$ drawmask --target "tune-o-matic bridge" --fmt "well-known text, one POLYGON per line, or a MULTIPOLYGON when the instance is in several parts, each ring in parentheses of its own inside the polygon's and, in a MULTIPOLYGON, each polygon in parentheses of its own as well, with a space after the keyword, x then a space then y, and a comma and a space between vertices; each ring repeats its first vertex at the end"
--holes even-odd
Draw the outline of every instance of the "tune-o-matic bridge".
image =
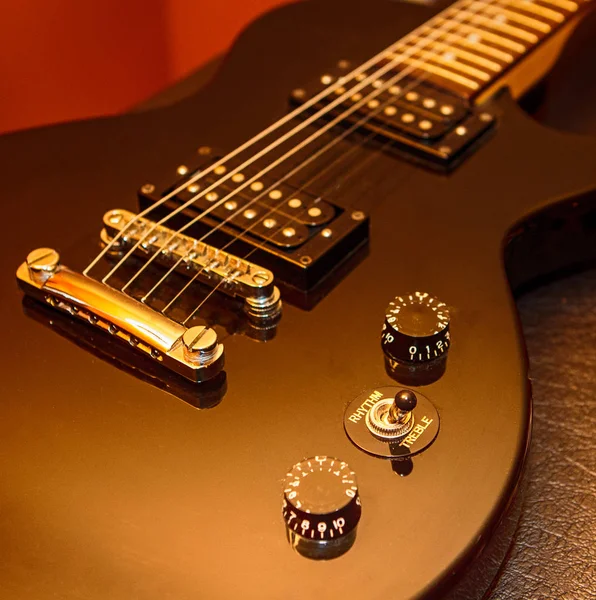
POLYGON ((190 277, 194 277, 227 294, 243 298, 245 302, 245 310, 252 318, 269 318, 277 316, 281 310, 280 292, 274 285, 274 276, 272 272, 246 260, 237 257, 225 251, 161 225, 156 226, 154 222, 137 216, 126 210, 117 209, 106 212, 103 219, 105 229, 102 232, 103 242, 110 243, 118 234, 122 234, 112 246, 114 250, 121 251, 134 248, 136 254, 143 256, 155 256, 158 263, 190 277))
POLYGON ((187 328, 125 294, 105 284, 71 270, 59 263, 59 254, 53 249, 41 248, 31 252, 17 270, 18 283, 25 293, 37 298, 58 309, 106 331, 129 344, 158 362, 189 379, 198 382, 210 379, 222 370, 224 362, 224 346, 218 342, 216 332, 209 327, 199 326, 187 328))
POLYGON ((373 73, 364 71, 355 77, 356 85, 352 82, 343 86, 337 86, 337 80, 344 74, 336 68, 304 88, 298 88, 292 92, 291 99, 294 104, 303 104, 320 94, 328 86, 335 84, 334 93, 325 96, 313 105, 311 112, 329 106, 341 96, 346 98, 329 109, 325 118, 334 118, 344 113, 343 123, 350 127, 372 132, 384 142, 392 142, 392 147, 406 157, 434 169, 449 170, 458 165, 471 149, 494 125, 495 117, 489 111, 473 109, 463 100, 452 94, 441 91, 423 81, 400 75, 398 71, 390 70, 381 78, 375 78, 373 73), (359 90, 350 95, 349 88, 357 85, 359 90))

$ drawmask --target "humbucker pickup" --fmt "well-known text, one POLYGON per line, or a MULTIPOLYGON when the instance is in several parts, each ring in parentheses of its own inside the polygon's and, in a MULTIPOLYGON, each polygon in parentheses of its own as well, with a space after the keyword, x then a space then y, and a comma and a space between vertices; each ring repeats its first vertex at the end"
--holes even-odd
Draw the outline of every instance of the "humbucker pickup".
POLYGON ((321 283, 330 281, 329 276, 368 243, 368 215, 359 210, 345 208, 292 183, 288 177, 277 177, 273 173, 261 174, 262 169, 253 165, 245 167, 239 157, 222 163, 218 155, 198 153, 177 169, 178 177, 174 183, 166 177, 162 183, 158 181, 139 189, 139 203, 142 210, 151 208, 152 219, 168 218, 168 225, 173 230, 182 229, 184 233, 218 247, 226 248, 236 256, 249 256, 259 265, 275 274, 276 283, 287 298, 289 294, 294 302, 304 306, 313 304, 317 295, 313 290, 321 283))
POLYGON ((315 97, 331 84, 335 84, 334 92, 322 98, 311 107, 309 113, 328 107, 340 97, 344 99, 326 112, 326 119, 333 118, 347 111, 352 111, 342 120, 348 125, 376 133, 382 140, 393 142, 392 147, 403 156, 430 168, 448 171, 458 165, 469 152, 494 125, 496 117, 488 111, 474 109, 462 99, 407 76, 399 76, 399 71, 389 70, 383 78, 374 80, 371 73, 363 72, 356 76, 355 81, 345 86, 337 86, 337 78, 343 74, 336 70, 324 75, 319 79, 305 87, 294 90, 291 95, 292 103, 301 105, 315 97), (371 81, 352 94, 348 90, 370 77, 371 81), (393 79, 396 83, 391 85, 393 79))
POLYGON ((107 332, 129 344, 155 361, 193 381, 199 382, 211 379, 224 368, 224 347, 218 342, 216 331, 206 326, 185 327, 116 289, 60 265, 58 252, 47 247, 32 251, 17 270, 17 281, 24 292, 63 312, 67 313, 107 332))

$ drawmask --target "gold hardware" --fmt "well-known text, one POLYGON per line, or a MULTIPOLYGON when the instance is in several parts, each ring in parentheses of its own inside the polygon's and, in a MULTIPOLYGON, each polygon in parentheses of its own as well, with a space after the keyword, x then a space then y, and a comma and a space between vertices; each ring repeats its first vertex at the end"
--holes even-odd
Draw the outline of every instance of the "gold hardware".
POLYGON ((244 298, 246 311, 252 316, 267 317, 276 316, 282 310, 278 290, 274 286, 274 277, 272 272, 257 265, 183 234, 175 232, 164 226, 157 226, 151 221, 141 218, 126 210, 119 209, 106 212, 103 220, 108 233, 113 237, 115 233, 124 231, 133 219, 134 223, 120 240, 127 247, 137 246, 136 253, 142 255, 157 253, 156 262, 168 267, 175 265, 177 270, 189 275, 189 267, 193 271, 191 275, 197 274, 197 279, 212 286, 229 295, 244 298), (255 282, 252 276, 256 271, 267 275, 266 281, 262 283, 255 282), (250 302, 258 301, 260 307, 258 315, 253 315, 250 309, 250 302), (150 239, 144 240, 144 231, 154 228, 150 239), (267 304, 270 311, 263 310, 267 304))
POLYGON ((55 271, 59 263, 60 258, 58 253, 54 250, 49 248, 39 248, 29 253, 26 259, 26 263, 30 276, 35 280, 42 283, 46 281, 55 271))
POLYGON ((200 361, 190 361, 185 354, 183 336, 189 331, 185 327, 121 292, 104 284, 57 264, 43 281, 32 277, 29 262, 23 262, 17 270, 17 278, 23 290, 57 308, 106 331, 131 345, 172 370, 195 382, 204 381, 213 377, 222 370, 224 362, 223 344, 218 344, 215 332, 208 334, 212 343, 209 352, 204 352, 200 361))

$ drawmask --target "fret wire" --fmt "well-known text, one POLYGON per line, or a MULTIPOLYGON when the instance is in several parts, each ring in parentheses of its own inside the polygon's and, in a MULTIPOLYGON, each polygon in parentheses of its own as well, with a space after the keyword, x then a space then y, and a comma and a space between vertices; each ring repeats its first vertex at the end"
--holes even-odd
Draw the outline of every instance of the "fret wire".
MULTIPOLYGON (((476 53, 470 52, 454 45, 441 42, 436 42, 433 44, 438 49, 445 52, 451 52, 462 59, 484 67, 494 72, 500 72, 502 69, 502 65, 483 57, 476 53)), ((414 39, 415 41, 419 38, 415 35, 414 39)))
MULTIPOLYGON (((488 6, 486 8, 487 12, 494 14, 501 14, 505 16, 508 21, 513 21, 522 25, 528 28, 536 30, 541 32, 547 34, 552 30, 551 26, 536 19, 528 17, 514 11, 496 6, 488 6)), ((472 7, 477 6, 477 2, 473 2, 469 5, 472 7)))
POLYGON ((520 43, 472 25, 464 24, 459 25, 459 29, 466 33, 478 35, 482 39, 513 51, 521 55, 527 50, 526 46, 520 43))
POLYGON ((445 58, 442 54, 431 50, 420 50, 415 53, 427 60, 437 63, 444 68, 459 71, 477 79, 481 81, 488 81, 491 79, 491 75, 476 68, 466 65, 466 64, 445 58))
POLYGON ((457 33, 451 33, 445 36, 445 40, 452 43, 465 46, 465 47, 496 59, 506 63, 512 63, 515 58, 513 55, 496 48, 487 45, 480 42, 474 42, 469 40, 468 37, 457 33))
POLYGON ((553 5, 563 9, 569 12, 576 12, 578 9, 578 4, 569 0, 539 0, 543 3, 553 5))
POLYGON ((414 64, 416 69, 426 70, 427 71, 452 81, 472 90, 478 90, 481 86, 475 81, 470 79, 436 65, 429 63, 416 64, 416 59, 406 58, 402 61, 407 64, 414 64))
POLYGON ((500 4, 506 4, 515 8, 518 10, 528 12, 555 22, 559 23, 563 22, 565 18, 564 14, 542 6, 526 0, 496 0, 500 4))
POLYGON ((483 15, 476 15, 466 10, 461 10, 460 12, 472 22, 492 30, 500 31, 505 34, 523 40, 532 44, 538 43, 539 39, 536 35, 519 28, 509 25, 505 23, 501 23, 483 15))

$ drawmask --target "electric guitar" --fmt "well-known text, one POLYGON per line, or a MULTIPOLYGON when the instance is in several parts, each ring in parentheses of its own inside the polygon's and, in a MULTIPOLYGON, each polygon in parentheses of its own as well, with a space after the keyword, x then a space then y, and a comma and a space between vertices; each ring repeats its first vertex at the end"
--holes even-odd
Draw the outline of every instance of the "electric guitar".
POLYGON ((10 598, 428 598, 483 598, 506 555, 519 513, 531 423, 531 396, 526 355, 511 291, 536 277, 593 256, 596 140, 543 128, 517 104, 547 73, 590 5, 589 0, 461 0, 442 9, 378 0, 333 0, 288 5, 259 19, 239 37, 213 81, 197 95, 159 110, 29 131, 0 138, 7 245, 1 257, 4 282, 16 278, 23 295, 5 286, 1 309, 5 343, 2 414, 2 564, 0 586, 10 598))

